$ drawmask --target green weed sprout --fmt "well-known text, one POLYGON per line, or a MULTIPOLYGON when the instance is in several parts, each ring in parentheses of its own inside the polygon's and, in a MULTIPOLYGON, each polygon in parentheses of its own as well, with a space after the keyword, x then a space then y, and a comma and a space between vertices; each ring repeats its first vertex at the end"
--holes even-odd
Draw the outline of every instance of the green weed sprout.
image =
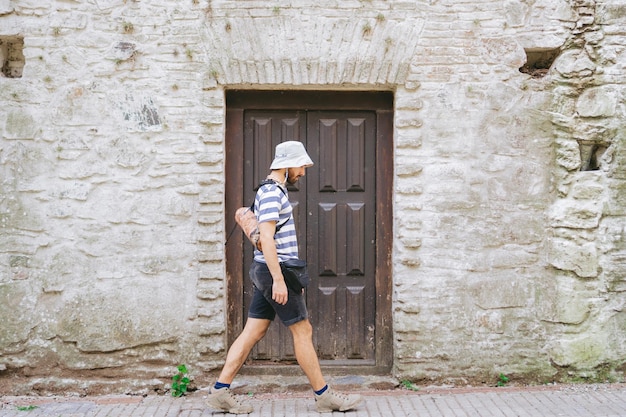
POLYGON ((182 364, 177 367, 178 373, 173 376, 172 378, 171 393, 173 397, 181 397, 186 393, 188 385, 190 381, 186 375, 188 371, 185 365, 182 364))

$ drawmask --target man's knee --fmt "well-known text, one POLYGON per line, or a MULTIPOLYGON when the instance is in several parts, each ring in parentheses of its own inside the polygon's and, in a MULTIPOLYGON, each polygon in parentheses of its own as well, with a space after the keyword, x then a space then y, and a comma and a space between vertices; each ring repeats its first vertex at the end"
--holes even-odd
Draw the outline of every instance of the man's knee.
POLYGON ((246 324, 242 333, 247 339, 252 341, 257 342, 263 338, 267 332, 272 321, 267 320, 257 319, 253 319, 249 318, 246 324))
POLYGON ((294 338, 300 338, 304 337, 308 338, 312 338, 312 326, 309 321, 310 320, 306 319, 293 324, 289 328, 292 333, 294 338))

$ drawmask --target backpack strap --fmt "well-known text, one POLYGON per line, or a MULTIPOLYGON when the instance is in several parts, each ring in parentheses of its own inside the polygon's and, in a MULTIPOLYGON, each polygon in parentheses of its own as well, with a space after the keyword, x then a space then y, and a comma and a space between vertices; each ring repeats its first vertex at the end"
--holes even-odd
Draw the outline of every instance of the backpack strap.
MULTIPOLYGON (((287 197, 287 195, 285 191, 282 186, 279 185, 275 180, 271 179, 266 179, 260 182, 259 188, 264 185, 271 184, 273 184, 277 185, 278 189, 287 197)), ((281 224, 276 226, 275 233, 276 233, 288 222, 291 217, 288 218, 288 219, 281 224)), ((254 200, 250 207, 251 211, 255 212, 254 211, 254 205, 255 203, 254 200)))

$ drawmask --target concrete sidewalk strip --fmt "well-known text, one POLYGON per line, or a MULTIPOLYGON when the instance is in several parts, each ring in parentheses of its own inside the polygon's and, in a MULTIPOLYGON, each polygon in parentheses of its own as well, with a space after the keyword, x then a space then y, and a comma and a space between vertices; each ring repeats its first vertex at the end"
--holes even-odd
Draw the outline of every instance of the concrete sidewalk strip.
MULTIPOLYGON (((454 417, 626 417, 626 384, 598 384, 537 387, 468 388, 426 388, 416 392, 401 389, 386 391, 362 391, 366 402, 353 411, 321 414, 328 416, 362 417, 385 416, 454 417)), ((199 417, 231 415, 208 408, 204 403, 207 391, 199 390, 180 398, 174 398, 168 395, 131 396, 65 397, 42 397, 38 396, 2 397, 0 401, 0 417, 199 417)), ((320 416, 315 409, 314 397, 307 392, 267 393, 249 396, 255 410, 249 416, 270 417, 293 417, 320 416)))

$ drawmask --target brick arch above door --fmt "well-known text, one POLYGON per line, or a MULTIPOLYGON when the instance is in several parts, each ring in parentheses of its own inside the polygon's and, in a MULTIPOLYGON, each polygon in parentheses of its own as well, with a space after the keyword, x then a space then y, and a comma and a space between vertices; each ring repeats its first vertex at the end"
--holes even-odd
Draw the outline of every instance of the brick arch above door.
POLYGON ((378 19, 365 15, 359 18, 353 15, 359 11, 345 10, 346 16, 305 20, 300 18, 302 11, 295 7, 284 10, 280 16, 213 16, 206 24, 202 33, 204 51, 210 59, 211 67, 207 70, 208 76, 223 85, 269 84, 274 85, 404 85, 410 72, 410 63, 415 56, 426 21, 423 17, 382 19, 382 13, 378 19))

